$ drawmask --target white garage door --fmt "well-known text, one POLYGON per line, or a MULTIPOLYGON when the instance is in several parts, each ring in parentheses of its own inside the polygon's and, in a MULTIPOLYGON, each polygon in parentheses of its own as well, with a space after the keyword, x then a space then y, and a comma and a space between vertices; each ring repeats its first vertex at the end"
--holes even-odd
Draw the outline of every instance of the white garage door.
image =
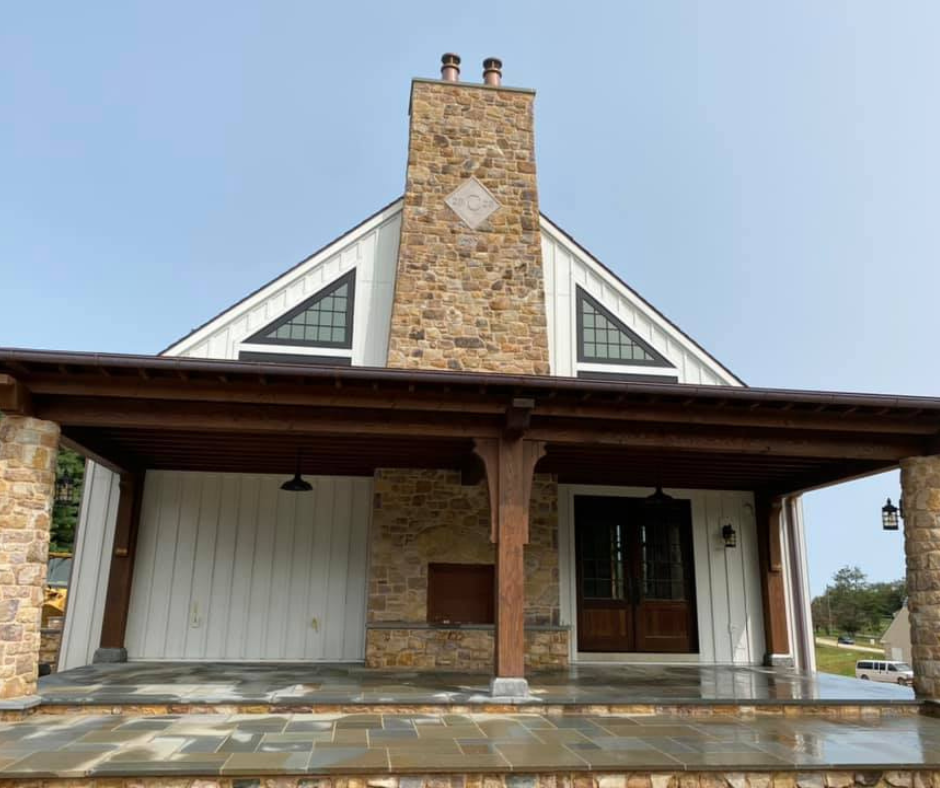
POLYGON ((362 660, 364 655, 364 626, 368 532, 371 515, 372 479, 337 477, 308 477, 315 487, 312 493, 281 492, 282 476, 149 471, 146 478, 126 639, 129 659, 250 660, 362 660))

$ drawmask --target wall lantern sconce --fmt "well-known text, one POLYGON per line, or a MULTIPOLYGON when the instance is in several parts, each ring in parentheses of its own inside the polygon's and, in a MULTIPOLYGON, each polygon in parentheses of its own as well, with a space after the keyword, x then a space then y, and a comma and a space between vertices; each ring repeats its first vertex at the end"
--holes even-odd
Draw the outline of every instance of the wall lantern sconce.
POLYGON ((732 525, 729 523, 723 526, 721 532, 722 539, 723 539, 725 548, 735 548, 737 544, 737 535, 732 525))
POLYGON ((56 479, 55 486, 55 499, 56 503, 65 504, 73 504, 76 490, 75 481, 71 474, 66 473, 56 479))
POLYGON ((284 491, 293 492, 309 492, 313 490, 312 484, 302 478, 301 473, 301 454, 299 450, 297 455, 295 475, 281 485, 280 489, 284 491))
MULTIPOLYGON (((900 508, 893 505, 889 497, 886 503, 882 508, 882 522, 883 530, 890 531, 897 531, 899 528, 899 515, 903 515, 900 508)), ((903 509, 903 498, 900 501, 903 509)))

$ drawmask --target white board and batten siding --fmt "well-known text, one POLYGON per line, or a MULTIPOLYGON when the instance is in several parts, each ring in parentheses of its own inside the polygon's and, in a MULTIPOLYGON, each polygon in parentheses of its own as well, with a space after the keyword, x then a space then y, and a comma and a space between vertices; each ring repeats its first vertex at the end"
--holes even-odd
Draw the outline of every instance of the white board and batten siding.
POLYGON ((133 660, 324 661, 359 661, 363 659, 368 537, 372 499, 372 479, 341 477, 310 477, 314 492, 301 495, 280 491, 283 476, 266 475, 149 471, 146 476, 126 638, 128 657, 133 660))
POLYGON ((544 282, 552 375, 576 377, 579 371, 629 373, 678 377, 678 382, 699 385, 723 385, 738 386, 742 383, 687 337, 621 281, 543 216, 541 222, 544 282), (674 368, 644 366, 606 365, 579 362, 577 357, 576 302, 576 287, 581 288, 598 301, 639 336, 670 361, 674 368))
MULTIPOLYGON (((666 493, 676 498, 690 500, 699 647, 697 661, 705 663, 761 664, 765 649, 762 602, 758 563, 756 525, 752 493, 735 491, 670 490, 666 493), (721 535, 722 526, 730 523, 737 533, 737 548, 726 548, 721 535)), ((614 487, 582 485, 559 485, 559 561, 561 596, 560 601, 561 622, 572 627, 571 647, 573 660, 591 661, 593 655, 577 653, 577 599, 575 555, 574 498, 579 495, 646 497, 654 491, 648 488, 614 487)), ((683 655, 654 655, 664 661, 689 659, 683 655)))
POLYGON ((353 366, 384 367, 387 360, 388 338, 396 274, 402 203, 398 201, 193 333, 164 351, 163 355, 230 360, 238 359, 240 351, 351 358, 353 366), (355 296, 352 349, 318 348, 265 344, 253 345, 244 341, 267 325, 351 270, 355 270, 355 296))
POLYGON ((100 643, 112 551, 120 494, 120 477, 103 466, 89 460, 86 464, 82 500, 77 526, 66 614, 58 664, 59 671, 90 664, 100 643))

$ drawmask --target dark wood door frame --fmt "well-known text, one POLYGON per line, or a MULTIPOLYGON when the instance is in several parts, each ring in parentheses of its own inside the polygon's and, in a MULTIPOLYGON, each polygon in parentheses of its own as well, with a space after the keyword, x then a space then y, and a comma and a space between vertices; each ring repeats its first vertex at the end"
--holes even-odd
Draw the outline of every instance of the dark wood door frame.
MULTIPOLYGON (((676 500, 660 510, 644 508, 643 499, 623 496, 575 496, 573 532, 576 588, 577 649, 582 652, 643 653, 698 653, 698 642, 691 507, 687 500, 676 500), (602 526, 617 527, 618 536, 612 536, 622 553, 619 560, 621 579, 614 578, 616 560, 610 555, 610 598, 585 598, 585 566, 599 558, 592 553, 590 559, 584 555, 588 524, 583 521, 588 517, 596 517, 602 526), (665 593, 656 590, 657 581, 671 585, 677 579, 671 575, 666 579, 645 576, 649 565, 655 559, 644 552, 643 528, 663 528, 678 524, 681 556, 683 598, 671 599, 672 587, 665 593)), ((592 570, 594 581, 606 584, 609 579, 594 566, 592 570)))

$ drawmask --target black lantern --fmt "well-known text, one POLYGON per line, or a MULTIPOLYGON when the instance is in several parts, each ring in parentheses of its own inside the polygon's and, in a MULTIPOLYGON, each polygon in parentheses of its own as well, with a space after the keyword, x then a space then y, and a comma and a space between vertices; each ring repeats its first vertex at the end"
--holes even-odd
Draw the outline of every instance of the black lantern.
POLYGON ((721 533, 725 548, 735 548, 737 543, 737 535, 732 525, 729 523, 723 526, 721 533))
POLYGON ((882 522, 883 530, 894 531, 899 530, 899 508, 893 505, 889 497, 886 503, 882 508, 882 522))
POLYGON ((281 485, 280 489, 284 491, 293 492, 309 492, 313 490, 313 485, 303 479, 301 475, 301 454, 299 450, 297 454, 296 470, 293 478, 288 480, 281 485))
POLYGON ((76 490, 75 480, 70 473, 66 472, 56 478, 55 487, 55 499, 56 503, 65 504, 73 504, 76 490))

